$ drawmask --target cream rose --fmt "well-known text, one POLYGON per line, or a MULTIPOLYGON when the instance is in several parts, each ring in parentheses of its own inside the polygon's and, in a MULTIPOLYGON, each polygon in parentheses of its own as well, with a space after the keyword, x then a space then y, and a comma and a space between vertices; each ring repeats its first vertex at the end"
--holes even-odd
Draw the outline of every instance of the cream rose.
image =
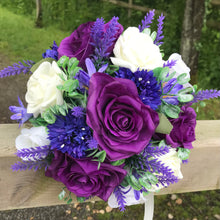
POLYGON ((154 43, 150 36, 147 34, 139 32, 139 29, 135 27, 128 27, 118 39, 115 45, 113 52, 115 56, 116 57, 111 57, 111 60, 113 64, 118 66, 123 67, 129 68, 132 72, 134 72, 139 68, 140 70, 144 69, 151 70, 157 67, 161 67, 163 64, 162 55, 161 55, 159 47, 156 45, 154 43))
POLYGON ((55 61, 54 60, 52 64, 46 61, 44 62, 43 62, 31 76, 28 81, 27 86, 27 92, 25 97, 27 104, 28 102, 27 109, 27 113, 33 113, 34 117, 37 117, 41 112, 41 114, 49 107, 57 104, 58 105, 62 105, 63 103, 63 99, 62 92, 55 86, 63 84, 63 82, 59 75, 59 74, 63 74, 64 75, 63 71, 60 69, 55 61))
MULTIPOLYGON (((48 135, 47 136, 46 128, 42 126, 38 127, 33 127, 29 129, 26 128, 21 130, 21 134, 16 138, 15 143, 17 150, 20 150, 26 148, 26 149, 33 148, 40 146, 42 146, 49 145, 50 143, 49 139, 47 139, 48 135)), ((35 160, 33 157, 29 158, 22 157, 22 160, 26 161, 27 160, 35 160)))

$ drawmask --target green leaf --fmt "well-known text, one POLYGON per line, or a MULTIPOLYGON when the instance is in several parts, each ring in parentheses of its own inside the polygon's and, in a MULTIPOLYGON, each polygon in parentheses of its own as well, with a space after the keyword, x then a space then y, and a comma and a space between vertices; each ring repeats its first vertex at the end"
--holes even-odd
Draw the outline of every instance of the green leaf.
POLYGON ((155 38, 156 39, 157 34, 156 30, 155 32, 154 30, 150 36, 154 42, 155 38))
POLYGON ((40 65, 41 64, 44 62, 49 62, 51 63, 56 60, 52 58, 46 58, 44 59, 43 59, 33 65, 30 70, 32 73, 37 69, 40 65))
POLYGON ((71 204, 72 200, 73 201, 71 197, 67 202, 67 204, 71 204))
POLYGON ((206 105, 207 104, 203 101, 200 101, 199 104, 201 107, 205 107, 206 105))
POLYGON ((138 181, 135 176, 131 175, 129 175, 127 179, 129 184, 133 187, 131 188, 135 188, 134 189, 139 191, 140 189, 141 191, 142 187, 140 183, 138 181))
POLYGON ((57 63, 59 67, 63 67, 61 68, 66 69, 67 66, 69 61, 69 57, 65 56, 62 56, 58 61, 57 63))
POLYGON ((36 118, 32 118, 28 120, 32 123, 32 125, 35 127, 43 126, 46 127, 48 124, 44 119, 39 116, 36 118))
POLYGON ((68 72, 70 72, 70 70, 76 68, 78 66, 79 62, 77 58, 75 57, 73 57, 69 60, 68 65, 68 72))
POLYGON ((86 198, 84 197, 78 197, 77 195, 77 201, 81 203, 85 201, 86 198))
POLYGON ((184 73, 180 74, 177 78, 177 83, 180 83, 178 84, 183 85, 189 82, 191 80, 189 79, 191 78, 187 77, 187 73, 184 73))
POLYGON ((169 67, 166 67, 162 68, 162 69, 159 75, 159 79, 160 81, 164 81, 165 80, 167 75, 168 75, 169 71, 169 67))
POLYGON ((158 67, 153 70, 154 77, 159 78, 159 76, 163 68, 162 67, 158 67))
POLYGON ((43 116, 44 119, 47 123, 52 124, 56 121, 56 118, 53 113, 50 109, 48 109, 44 111, 43 116))
POLYGON ((65 81, 63 85, 63 90, 67 92, 71 92, 76 89, 79 85, 79 84, 78 80, 74 80, 70 79, 66 81, 65 81))
POLYGON ((192 87, 188 87, 183 89, 182 89, 178 91, 178 94, 182 94, 191 93, 193 92, 193 88, 192 87))
POLYGON ((189 158, 190 150, 189 149, 181 148, 179 146, 178 151, 178 156, 181 160, 185 160, 189 158))
POLYGON ((120 185, 124 187, 130 186, 129 185, 129 184, 127 180, 127 175, 123 180, 120 185))
POLYGON ((64 196, 65 198, 66 193, 63 189, 58 196, 59 200, 63 200, 64 196))
POLYGON ((180 94, 182 93, 178 94, 178 100, 183 103, 192 101, 194 97, 192 96, 194 95, 188 94, 180 94))
POLYGON ((63 90, 63 85, 58 85, 56 86, 58 90, 63 90))
POLYGON ((66 116, 66 110, 64 106, 59 106, 59 111, 61 115, 66 116))
POLYGON ((143 196, 145 196, 149 195, 150 192, 149 191, 147 192, 143 191, 142 194, 143 192, 143 196))
POLYGON ((167 82, 171 79, 173 78, 176 73, 175 71, 171 73, 167 76, 166 77, 166 78, 162 81, 167 82))
POLYGON ((173 105, 169 104, 167 105, 168 104, 162 106, 163 113, 164 112, 168 117, 173 118, 178 118, 179 116, 180 111, 180 107, 173 105))
POLYGON ((158 146, 161 147, 162 147, 167 145, 164 139, 162 140, 161 140, 158 146))
POLYGON ((157 114, 159 115, 159 124, 155 131, 155 132, 165 134, 169 134, 171 131, 173 127, 169 120, 168 121, 167 117, 162 113, 157 114))
POLYGON ((125 159, 120 159, 122 160, 118 160, 110 163, 114 166, 118 166, 124 163, 125 161, 125 159))
POLYGON ((141 185, 146 189, 148 190, 152 188, 152 186, 149 182, 148 178, 144 177, 140 178, 138 179, 140 180, 138 180, 141 185))
POLYGON ((158 181, 157 177, 153 174, 149 172, 147 172, 143 175, 142 179, 143 178, 147 180, 153 185, 157 184, 158 182, 158 181))
POLYGON ((97 157, 99 162, 104 162, 104 161, 106 157, 106 151, 102 150, 104 151, 101 151, 95 154, 93 157, 97 157))
POLYGON ((150 28, 146 28, 141 32, 144 33, 150 36, 151 32, 151 29, 150 28))

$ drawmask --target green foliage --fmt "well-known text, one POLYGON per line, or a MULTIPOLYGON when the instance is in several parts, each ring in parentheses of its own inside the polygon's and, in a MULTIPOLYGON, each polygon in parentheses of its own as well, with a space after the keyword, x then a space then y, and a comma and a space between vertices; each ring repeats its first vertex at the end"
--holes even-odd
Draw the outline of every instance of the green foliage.
POLYGON ((159 113, 159 120, 160 118, 159 124, 155 131, 156 133, 169 134, 171 131, 173 127, 169 120, 167 118, 163 113, 159 113))
POLYGON ((42 117, 38 116, 39 117, 35 118, 34 117, 30 119, 29 118, 29 122, 31 122, 31 123, 34 127, 45 126, 45 128, 48 124, 42 117))
POLYGON ((178 157, 182 160, 187 160, 189 158, 190 150, 189 149, 181 148, 179 146, 178 151, 178 157))

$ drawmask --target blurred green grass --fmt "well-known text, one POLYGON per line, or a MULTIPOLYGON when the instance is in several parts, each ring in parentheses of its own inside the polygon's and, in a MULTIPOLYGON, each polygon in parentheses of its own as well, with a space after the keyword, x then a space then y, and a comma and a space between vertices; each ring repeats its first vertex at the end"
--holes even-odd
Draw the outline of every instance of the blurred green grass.
MULTIPOLYGON (((51 27, 39 29, 34 27, 34 22, 26 16, 16 15, 4 8, 0 7, 0 53, 8 57, 11 62, 16 62, 25 59, 30 59, 36 62, 41 59, 41 54, 52 45, 54 39, 59 44, 63 38, 69 35, 69 32, 63 32, 51 26, 51 27)), ((208 219, 212 220, 217 219, 214 215, 220 215, 220 190, 215 190, 211 191, 191 193, 177 194, 177 199, 179 198, 183 201, 180 205, 176 201, 171 199, 171 195, 159 196, 155 197, 155 208, 154 219, 169 219, 167 214, 171 214, 175 220, 195 219, 199 220, 208 219)), ((107 206, 105 202, 96 202, 95 204, 89 203, 91 211, 88 215, 93 217, 93 219, 99 220, 112 219, 110 220, 119 219, 134 219, 136 220, 143 219, 144 211, 144 206, 142 205, 131 206, 126 208, 126 212, 122 213, 118 209, 114 209, 111 212, 102 214, 93 212, 92 210, 105 210, 107 206)), ((220 100, 211 100, 206 102, 207 104, 205 108, 200 107, 198 114, 198 119, 203 120, 211 120, 220 119, 220 100)), ((79 206, 84 206, 87 204, 79 204, 79 206)))
POLYGON ((5 56, 9 56, 12 62, 16 62, 24 59, 25 60, 30 59, 36 62, 42 58, 41 54, 53 44, 53 40, 57 40, 56 41, 59 46, 60 41, 70 33, 61 31, 51 26, 51 27, 39 29, 34 27, 34 21, 24 16, 14 14, 6 9, 1 7, 0 8, 0 52, 4 54, 5 56))

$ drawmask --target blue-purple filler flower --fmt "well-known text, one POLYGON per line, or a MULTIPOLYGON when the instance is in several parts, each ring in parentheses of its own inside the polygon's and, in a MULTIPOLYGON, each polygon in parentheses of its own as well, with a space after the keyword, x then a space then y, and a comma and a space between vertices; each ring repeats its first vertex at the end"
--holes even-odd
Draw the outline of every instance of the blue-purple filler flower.
POLYGON ((119 68, 118 72, 115 73, 116 77, 120 78, 124 78, 132 80, 136 85, 138 90, 139 96, 142 101, 145 105, 149 105, 152 109, 156 110, 161 103, 161 99, 160 98, 161 95, 160 84, 158 84, 156 77, 153 76, 153 71, 141 70, 142 71, 137 70, 137 71, 133 73, 130 69, 124 68, 119 68))
POLYGON ((19 127, 33 116, 33 114, 31 114, 27 113, 27 109, 24 106, 22 102, 18 96, 18 100, 20 107, 15 106, 11 106, 10 105, 9 110, 13 113, 15 114, 11 116, 11 120, 17 120, 19 123, 19 127))
POLYGON ((71 111, 65 116, 57 116, 57 118, 54 124, 50 124, 47 126, 49 139, 50 139, 51 149, 56 149, 62 152, 63 153, 67 153, 71 156, 75 158, 79 158, 86 157, 88 149, 92 149, 97 148, 97 143, 96 145, 94 140, 93 142, 93 136, 89 126, 86 123, 86 119, 85 114, 82 118, 82 115, 85 110, 84 111, 80 113, 78 107, 74 108, 78 108, 71 111))
POLYGON ((34 63, 33 61, 29 60, 25 61, 24 59, 23 62, 23 63, 19 61, 18 63, 15 63, 11 66, 9 66, 0 71, 0 78, 4 78, 5 77, 14 75, 18 75, 22 73, 24 74, 31 73, 33 73, 30 70, 34 63))
POLYGON ((58 60, 58 50, 57 52, 58 48, 58 47, 55 41, 54 41, 52 46, 51 49, 47 49, 42 55, 43 58, 52 58, 56 60, 58 60))

